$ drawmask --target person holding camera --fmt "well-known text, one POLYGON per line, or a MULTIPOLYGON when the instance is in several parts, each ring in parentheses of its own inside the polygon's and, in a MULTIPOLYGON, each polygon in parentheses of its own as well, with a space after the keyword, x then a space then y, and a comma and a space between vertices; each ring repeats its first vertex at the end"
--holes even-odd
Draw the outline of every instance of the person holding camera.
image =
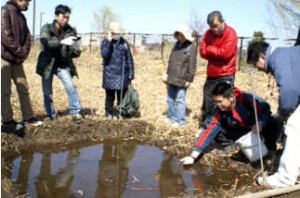
POLYGON ((40 40, 42 45, 42 49, 39 55, 36 72, 42 77, 42 86, 44 97, 44 102, 47 115, 51 120, 56 119, 56 115, 53 103, 52 94, 52 83, 54 74, 61 80, 66 90, 68 97, 70 109, 70 113, 74 122, 79 124, 83 122, 83 118, 80 113, 82 109, 77 90, 72 80, 73 75, 78 77, 75 66, 72 59, 80 56, 81 50, 80 52, 78 41, 80 37, 77 37, 77 33, 75 29, 68 24, 71 12, 71 9, 65 5, 58 5, 55 9, 55 21, 51 24, 47 24, 42 27, 40 40))
POLYGON ((106 36, 103 40, 101 44, 101 55, 103 59, 103 79, 102 86, 105 90, 106 94, 105 103, 105 117, 109 120, 114 118, 115 115, 117 118, 122 119, 121 114, 117 115, 113 108, 115 99, 115 95, 117 95, 117 104, 119 105, 126 92, 128 88, 129 83, 134 79, 134 65, 133 58, 131 52, 129 43, 121 36, 121 28, 119 22, 113 22, 109 24, 108 32, 106 36))

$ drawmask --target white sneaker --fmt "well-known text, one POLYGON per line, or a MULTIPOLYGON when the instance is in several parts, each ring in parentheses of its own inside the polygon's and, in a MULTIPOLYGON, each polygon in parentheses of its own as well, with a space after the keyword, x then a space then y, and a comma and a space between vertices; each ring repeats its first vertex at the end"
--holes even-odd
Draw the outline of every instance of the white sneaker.
POLYGON ((167 124, 169 124, 173 123, 173 120, 167 117, 165 120, 166 125, 167 124))
MULTIPOLYGON (((291 186, 279 180, 277 176, 276 178, 276 174, 273 175, 269 176, 266 178, 266 182, 270 187, 274 189, 276 188, 280 188, 289 186, 291 186)), ((258 177, 257 182, 260 185, 264 185, 263 181, 263 177, 258 177)))
POLYGON ((178 128, 185 125, 180 124, 177 122, 174 123, 170 126, 173 128, 178 128))

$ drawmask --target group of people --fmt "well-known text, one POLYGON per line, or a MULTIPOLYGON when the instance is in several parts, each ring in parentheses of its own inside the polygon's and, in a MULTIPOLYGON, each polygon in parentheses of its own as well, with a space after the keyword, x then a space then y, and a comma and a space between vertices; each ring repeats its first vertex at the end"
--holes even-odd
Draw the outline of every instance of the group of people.
MULTIPOLYGON (((234 144, 236 140, 250 131, 261 133, 269 150, 276 150, 276 141, 283 127, 283 122, 287 122, 285 126, 286 142, 278 170, 274 175, 267 177, 267 183, 274 188, 287 186, 295 184, 299 172, 300 162, 300 144, 297 144, 300 139, 300 126, 297 122, 300 118, 300 80, 300 46, 285 48, 274 48, 263 42, 257 42, 249 45, 247 62, 260 70, 270 73, 274 76, 279 88, 279 106, 277 116, 272 116, 269 103, 258 97, 244 92, 234 86, 236 69, 237 47, 238 38, 234 29, 226 24, 221 13, 213 10, 207 17, 207 22, 210 28, 205 33, 199 48, 201 57, 208 61, 207 70, 207 76, 203 90, 202 122, 192 155, 182 158, 183 164, 192 164, 214 140, 222 146, 228 146, 234 144)), ((71 12, 70 8, 65 5, 58 5, 55 9, 55 19, 53 23, 44 25, 41 31, 41 39, 42 49, 39 55, 36 72, 41 76, 45 108, 49 119, 54 120, 57 116, 54 108, 52 96, 52 83, 54 74, 60 79, 67 92, 72 120, 76 123, 82 123, 81 105, 77 90, 72 80, 73 76, 77 76, 76 68, 72 59, 79 57, 81 52, 77 42, 79 38, 74 28, 68 24, 71 12)), ((1 38, 1 56, 2 60, 1 71, 1 106, 2 126, 7 126, 15 129, 18 124, 13 118, 13 114, 10 102, 11 88, 11 78, 15 82, 19 96, 24 124, 40 125, 43 123, 34 117, 30 102, 27 82, 22 64, 26 59, 30 51, 30 36, 25 17, 21 12, 27 10, 30 0, 9 0, 2 9, 1 38)), ((165 80, 168 86, 168 111, 166 120, 172 127, 177 128, 185 125, 186 107, 185 97, 188 88, 193 81, 195 75, 197 62, 197 47, 193 42, 190 29, 185 25, 180 25, 174 32, 175 43, 171 53, 165 80)), ((102 86, 105 90, 105 119, 122 119, 115 111, 114 106, 115 97, 117 96, 117 103, 120 103, 129 85, 134 78, 134 64, 129 44, 121 35, 120 23, 114 22, 109 25, 108 33, 101 43, 101 55, 103 59, 103 81, 102 86)), ((258 178, 258 183, 262 184, 262 178, 258 178)))
MULTIPOLYGON (((300 156, 299 152, 300 128, 299 122, 300 118, 300 50, 299 41, 297 41, 294 47, 287 47, 277 48, 271 47, 267 42, 256 42, 249 45, 247 52, 247 62, 255 67, 259 70, 273 75, 279 88, 279 105, 277 114, 273 117, 270 110, 270 105, 265 101, 257 96, 243 92, 234 86, 236 67, 237 45, 238 38, 234 30, 225 23, 220 11, 212 11, 207 18, 207 22, 210 27, 205 33, 199 49, 202 58, 208 60, 207 71, 207 78, 204 87, 204 92, 202 111, 202 124, 198 132, 193 152, 180 160, 186 165, 193 164, 198 157, 204 153, 206 148, 214 141, 225 148, 234 144, 240 138, 251 131, 260 134, 264 137, 266 146, 270 150, 277 150, 276 141, 283 128, 283 123, 286 123, 284 128, 286 139, 278 170, 275 174, 267 177, 265 182, 261 176, 257 181, 260 185, 267 184, 273 188, 279 188, 289 186, 295 184, 300 173, 300 156)), ((176 64, 170 62, 169 67, 176 67, 176 64)), ((180 98, 179 91, 176 96, 180 98)), ((170 83, 169 87, 174 85, 170 83)))
MULTIPOLYGON (((2 90, 1 95, 1 109, 2 123, 1 130, 12 132, 19 129, 28 124, 36 126, 44 124, 34 116, 29 97, 28 85, 23 67, 23 63, 29 55, 31 43, 31 36, 26 21, 26 19, 22 12, 27 10, 29 5, 30 0, 9 0, 5 6, 1 9, 2 16, 1 31, 2 29, 1 40, 1 56, 2 60, 1 69, 1 86, 2 90), (13 79, 18 92, 23 119, 22 123, 16 122, 13 118, 13 113, 10 101, 11 91, 11 79, 13 79)), ((74 84, 72 78, 78 75, 74 64, 73 59, 79 57, 81 52, 78 41, 80 40, 75 29, 68 23, 71 15, 71 9, 65 5, 58 5, 55 9, 54 13, 55 17, 53 23, 45 24, 41 29, 40 40, 42 48, 38 58, 36 69, 36 73, 41 76, 44 104, 48 120, 55 120, 57 117, 53 102, 53 89, 52 84, 55 74, 63 85, 66 91, 68 98, 70 113, 73 121, 78 124, 83 122, 82 108, 76 86, 74 84)), ((106 119, 123 118, 114 111, 114 101, 117 94, 118 105, 126 92, 128 86, 134 78, 134 65, 130 47, 127 41, 121 37, 121 29, 119 23, 114 22, 109 25, 109 32, 107 36, 103 41, 101 45, 101 54, 103 58, 103 87, 106 91, 105 108, 105 115, 106 119)))

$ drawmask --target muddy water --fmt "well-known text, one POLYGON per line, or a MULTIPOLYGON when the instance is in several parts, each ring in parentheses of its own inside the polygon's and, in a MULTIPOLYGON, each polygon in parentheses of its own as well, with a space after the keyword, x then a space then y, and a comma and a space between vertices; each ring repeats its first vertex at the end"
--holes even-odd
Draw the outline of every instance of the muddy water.
POLYGON ((1 173, 12 179, 17 186, 21 193, 26 193, 31 197, 144 197, 165 197, 187 195, 195 195, 202 192, 222 188, 232 188, 235 181, 231 178, 236 178, 236 174, 232 172, 216 170, 209 167, 199 167, 183 168, 178 158, 170 155, 156 147, 140 145, 130 142, 122 142, 120 143, 107 143, 70 150, 66 152, 46 153, 36 153, 23 155, 13 159, 6 159, 5 170, 1 173))

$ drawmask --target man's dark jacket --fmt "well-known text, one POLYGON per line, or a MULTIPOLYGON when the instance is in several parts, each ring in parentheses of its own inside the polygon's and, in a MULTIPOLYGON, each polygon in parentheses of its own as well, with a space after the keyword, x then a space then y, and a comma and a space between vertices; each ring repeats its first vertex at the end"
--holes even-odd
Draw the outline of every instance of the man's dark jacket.
POLYGON ((27 58, 29 54, 31 45, 31 36, 27 24, 25 16, 21 12, 14 3, 9 2, 1 8, 1 58, 11 63, 18 64, 24 62, 27 58))
POLYGON ((74 63, 72 59, 80 56, 80 52, 79 45, 76 44, 72 46, 60 45, 60 41, 71 36, 77 37, 77 31, 69 25, 67 25, 58 31, 55 27, 56 20, 51 24, 47 24, 42 27, 40 40, 42 45, 42 50, 40 54, 39 54, 36 72, 44 78, 45 72, 48 67, 53 68, 54 73, 56 73, 57 68, 69 68, 72 76, 76 75, 78 77, 77 72, 74 63), (50 60, 54 59, 54 61, 50 60))

